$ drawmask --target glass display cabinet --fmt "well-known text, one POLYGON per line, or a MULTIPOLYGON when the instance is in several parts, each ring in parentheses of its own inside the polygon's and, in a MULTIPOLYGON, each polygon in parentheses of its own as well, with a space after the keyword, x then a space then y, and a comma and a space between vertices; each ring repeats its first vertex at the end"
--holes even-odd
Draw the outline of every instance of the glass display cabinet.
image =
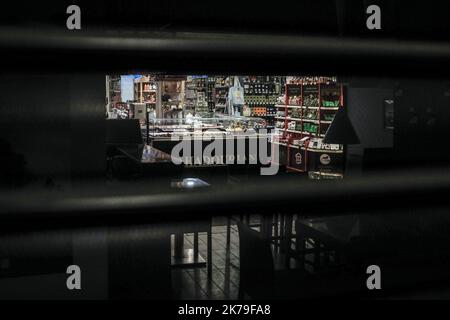
POLYGON ((259 133, 259 129, 268 129, 266 121, 263 119, 258 118, 236 117, 229 117, 225 116, 221 117, 202 118, 198 117, 180 118, 166 118, 164 119, 150 118, 148 128, 148 141, 163 140, 171 140, 173 135, 192 135, 195 133, 209 134, 217 136, 217 135, 230 136, 241 133, 259 133))
MULTIPOLYGON (((266 139, 268 145, 271 132, 262 131, 261 129, 270 129, 264 119, 257 118, 220 116, 220 117, 205 118, 197 117, 180 118, 158 119, 155 118, 149 119, 148 130, 148 140, 150 145, 168 154, 172 154, 173 149, 184 137, 189 138, 192 144, 190 150, 195 150, 194 143, 199 143, 202 147, 202 154, 210 149, 212 141, 222 140, 221 144, 214 144, 225 153, 220 156, 214 151, 214 155, 211 159, 207 159, 209 165, 213 165, 212 162, 222 162, 216 159, 234 159, 236 163, 247 164, 253 163, 257 157, 260 143, 256 143, 256 139, 266 139), (257 150, 250 149, 250 140, 256 146, 257 150), (228 150, 230 143, 234 145, 233 150, 228 150), (238 148, 238 143, 244 148, 243 150, 238 148)), ((203 155, 200 161, 192 155, 183 160, 185 164, 200 162, 204 164, 206 155, 203 155)))

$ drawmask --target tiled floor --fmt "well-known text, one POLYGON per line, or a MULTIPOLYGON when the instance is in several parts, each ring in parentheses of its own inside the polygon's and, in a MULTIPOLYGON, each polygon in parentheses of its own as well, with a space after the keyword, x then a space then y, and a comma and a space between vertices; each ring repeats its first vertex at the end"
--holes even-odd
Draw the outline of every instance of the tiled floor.
MULTIPOLYGON (((226 247, 226 226, 212 226, 212 278, 209 282, 207 272, 207 268, 203 267, 190 269, 173 269, 172 273, 173 285, 173 290, 175 294, 175 298, 182 299, 237 299, 238 295, 239 277, 239 248, 238 243, 239 239, 236 225, 232 225, 231 236, 230 251, 226 247)), ((206 233, 199 233, 199 252, 203 257, 207 257, 207 237, 206 233)), ((193 240, 193 235, 189 234, 185 236, 185 246, 187 249, 192 248, 193 240)))
MULTIPOLYGON (((343 283, 339 278, 349 280, 349 289, 353 286, 355 280, 360 281, 360 271, 365 272, 367 265, 355 263, 353 259, 366 258, 367 254, 374 259, 383 259, 397 268, 405 263, 405 269, 409 270, 402 257, 398 261, 392 254, 390 250, 405 250, 410 253, 410 239, 426 247, 416 246, 426 254, 430 254, 432 261, 439 261, 438 265, 443 261, 440 256, 433 256, 437 242, 433 239, 441 239, 449 234, 444 232, 443 237, 426 236, 432 240, 427 240, 422 233, 417 233, 419 223, 415 220, 409 219, 410 225, 401 225, 402 230, 409 228, 412 235, 406 244, 402 235, 391 229, 395 224, 386 225, 374 217, 365 217, 366 223, 375 221, 379 224, 371 224, 371 228, 378 228, 380 235, 376 238, 377 243, 369 242, 367 246, 354 242, 350 248, 355 251, 355 256, 350 256, 350 260, 342 255, 343 251, 329 250, 321 250, 323 244, 309 237, 302 245, 306 249, 316 249, 316 245, 319 250, 310 250, 299 260, 290 259, 289 267, 286 266, 287 262, 284 254, 280 253, 280 246, 272 247, 274 267, 276 271, 283 269, 297 269, 302 277, 306 275, 312 275, 311 279, 317 279, 317 275, 323 275, 332 281, 336 286, 334 290, 340 289, 343 283), (389 248, 384 258, 385 251, 380 251, 381 245, 385 248, 389 248), (433 247, 432 251, 428 249, 428 243, 433 247), (359 270, 354 268, 363 268, 359 270)), ((236 225, 232 225, 231 232, 230 246, 227 250, 227 231, 226 222, 213 220, 212 235, 212 277, 209 281, 206 267, 191 269, 172 269, 172 281, 174 298, 191 300, 212 299, 238 299, 239 278, 239 237, 236 225)), ((314 220, 315 228, 320 228, 325 235, 332 231, 335 236, 349 239, 353 234, 360 235, 360 216, 357 221, 352 217, 332 217, 314 220)), ((267 222, 272 223, 272 235, 285 232, 273 232, 280 229, 281 223, 278 219, 270 220, 261 220, 255 217, 250 217, 250 225, 256 225, 267 226, 267 222)), ((207 233, 199 233, 199 251, 203 257, 207 258, 207 233)), ((291 249, 299 250, 294 240, 298 236, 294 230, 289 230, 291 249)), ((192 248, 193 240, 193 234, 187 234, 185 238, 185 248, 192 248)), ((400 270, 393 278, 401 282, 410 281, 400 270)), ((441 280, 439 275, 429 278, 430 272, 425 272, 422 281, 441 280)), ((442 270, 443 279, 448 282, 446 265, 444 262, 442 270)), ((306 287, 299 291, 300 295, 312 288, 316 288, 315 283, 307 282, 312 284, 310 288, 306 287)), ((417 266, 413 266, 411 271, 405 272, 408 276, 417 272, 417 266)), ((427 260, 427 264, 417 256, 418 265, 430 266, 427 260)), ((262 226, 262 232, 266 235, 271 232, 262 226)), ((401 293, 397 297, 409 298, 401 293)), ((303 218, 296 216, 293 222, 303 218)), ((441 295, 448 297, 447 291, 441 295)), ((333 236, 326 236, 326 241, 333 236)), ((330 239, 330 244, 336 243, 330 239)), ((420 279, 421 273, 416 273, 420 279)), ((346 254, 354 251, 347 250, 346 254)), ((404 217, 401 222, 405 221, 404 217)))
MULTIPOLYGON (((172 281, 174 296, 177 299, 221 299, 225 300, 238 298, 239 278, 239 238, 237 225, 232 223, 231 230, 230 247, 227 251, 226 239, 227 230, 226 223, 226 218, 214 218, 212 224, 212 279, 208 282, 207 267, 179 269, 172 269, 172 281)), ((282 253, 279 246, 276 247, 272 246, 272 250, 274 266, 275 270, 285 269, 286 265, 285 254, 282 253)), ((199 233, 199 252, 206 260, 207 254, 207 233, 199 233)), ((185 250, 193 248, 193 234, 185 234, 184 241, 185 250)), ((257 215, 252 215, 249 222, 258 232, 261 218, 257 215)), ((291 259, 289 268, 294 269, 299 268, 296 261, 291 259)))

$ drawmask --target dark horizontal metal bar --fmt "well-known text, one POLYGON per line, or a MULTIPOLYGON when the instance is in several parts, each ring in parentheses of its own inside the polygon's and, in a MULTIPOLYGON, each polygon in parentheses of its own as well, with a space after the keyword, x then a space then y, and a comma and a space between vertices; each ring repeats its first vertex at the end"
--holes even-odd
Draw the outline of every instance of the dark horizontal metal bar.
POLYGON ((225 52, 237 55, 247 52, 255 53, 254 49, 260 48, 264 49, 264 53, 283 54, 303 54, 310 53, 327 56, 331 55, 372 56, 386 55, 395 56, 429 58, 442 58, 449 59, 450 49, 450 44, 440 43, 386 40, 375 39, 371 40, 324 37, 312 37, 248 34, 218 34, 198 33, 128 32, 94 33, 67 31, 63 32, 49 31, 14 30, 2 29, 0 33, 0 43, 2 47, 17 48, 61 49, 76 50, 133 51, 144 51, 163 52, 170 51, 182 53, 196 52, 220 53, 225 52))
POLYGON ((105 217, 111 218, 124 219, 128 222, 143 220, 166 220, 181 219, 187 220, 195 216, 214 216, 253 212, 262 213, 284 212, 320 216, 361 213, 369 213, 374 210, 378 212, 396 212, 395 209, 417 209, 423 207, 430 209, 449 205, 448 195, 450 191, 450 172, 440 171, 408 172, 391 175, 379 175, 366 178, 319 182, 269 181, 255 185, 242 185, 234 187, 211 189, 195 192, 153 192, 159 188, 157 181, 152 185, 145 185, 145 193, 142 188, 122 186, 120 190, 126 190, 130 194, 112 195, 97 188, 82 188, 84 196, 76 195, 77 191, 71 191, 68 195, 64 193, 56 194, 52 192, 44 193, 23 192, 19 194, 0 194, 0 221, 30 221, 25 219, 47 219, 56 220, 76 217, 91 223, 97 218, 104 222, 105 217))
POLYGON ((11 60, 3 61, 4 67, 23 67, 50 68, 55 67, 66 70, 78 70, 131 69, 136 68, 169 71, 203 70, 208 71, 257 71, 262 72, 289 71, 293 72, 330 70, 330 72, 366 74, 373 76, 375 74, 400 75, 410 73, 412 68, 415 74, 449 75, 450 62, 450 44, 426 42, 371 39, 356 39, 324 37, 238 34, 128 32, 101 32, 40 30, 36 31, 21 29, 0 29, 0 47, 5 54, 9 54, 11 60))

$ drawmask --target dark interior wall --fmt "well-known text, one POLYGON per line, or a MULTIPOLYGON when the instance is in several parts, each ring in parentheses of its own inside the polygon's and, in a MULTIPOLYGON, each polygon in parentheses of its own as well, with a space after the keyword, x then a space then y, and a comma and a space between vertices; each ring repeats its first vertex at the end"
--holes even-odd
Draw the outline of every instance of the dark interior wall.
POLYGON ((104 76, 90 75, 83 76, 67 75, 19 75, 2 74, 0 78, 0 114, 0 138, 10 144, 14 152, 23 155, 30 173, 38 177, 61 177, 68 178, 75 175, 100 174, 105 171, 104 123, 105 109, 105 83, 104 76))
POLYGON ((395 135, 394 139, 395 143, 395 156, 398 161, 407 162, 419 165, 426 165, 434 163, 450 161, 450 153, 447 147, 448 128, 448 124, 450 120, 450 83, 445 80, 434 81, 428 80, 416 81, 410 80, 399 83, 395 93, 395 135))
POLYGON ((13 151, 23 155, 30 172, 35 175, 55 175, 68 176, 70 172, 70 104, 68 100, 69 82, 67 77, 60 75, 0 75, 0 82, 1 91, 0 100, 0 137, 12 146, 13 151))
POLYGON ((70 107, 70 123, 71 145, 70 155, 71 161, 71 172, 72 178, 86 178, 93 177, 104 174, 106 169, 106 149, 105 138, 106 98, 105 75, 101 74, 91 75, 80 75, 70 75, 69 91, 70 107))
POLYGON ((361 144, 349 146, 349 154, 351 161, 363 155, 365 148, 393 148, 392 165, 404 168, 408 166, 426 166, 446 164, 450 161, 450 153, 446 147, 447 132, 450 119, 450 83, 445 80, 411 80, 399 79, 395 81, 383 81, 352 79, 347 90, 347 100, 349 116, 361 140, 361 144), (394 99, 394 130, 384 129, 384 113, 383 100, 386 98, 394 99))
POLYGON ((365 148, 392 148, 394 135, 393 130, 385 129, 384 124, 384 110, 383 101, 387 98, 393 98, 394 89, 385 86, 377 88, 362 84, 350 84, 347 88, 347 94, 348 115, 360 139, 361 144, 348 146, 349 155, 355 155, 362 156, 365 148))

